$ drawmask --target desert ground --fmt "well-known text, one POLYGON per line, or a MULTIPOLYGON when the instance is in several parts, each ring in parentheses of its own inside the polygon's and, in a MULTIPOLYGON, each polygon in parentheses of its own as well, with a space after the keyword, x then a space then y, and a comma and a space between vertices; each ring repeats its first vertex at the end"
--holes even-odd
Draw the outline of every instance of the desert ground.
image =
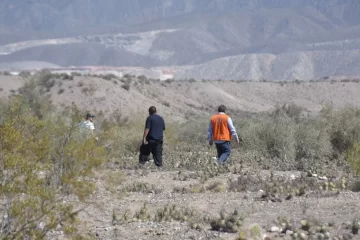
MULTIPOLYGON (((222 239, 226 240, 251 239, 360 239, 358 232, 360 222, 360 189, 357 178, 346 167, 324 162, 323 169, 316 171, 292 169, 282 171, 280 164, 284 163, 254 156, 243 150, 243 146, 234 146, 230 161, 224 166, 216 166, 214 162, 215 148, 206 144, 206 125, 193 130, 203 132, 204 138, 202 142, 177 145, 165 139, 164 154, 164 167, 157 170, 151 160, 144 167, 137 164, 138 154, 136 150, 112 156, 95 173, 93 178, 88 181, 96 182, 96 189, 85 203, 70 196, 67 200, 79 208, 86 207, 79 214, 80 225, 84 235, 93 239, 180 239, 222 239), (265 161, 272 167, 263 167, 265 161)), ((47 94, 55 106, 76 104, 83 111, 104 112, 102 119, 117 111, 131 123, 132 119, 146 120, 148 106, 156 105, 159 112, 170 125, 174 122, 185 123, 190 120, 207 120, 220 104, 226 104, 237 125, 241 125, 243 116, 256 115, 274 110, 276 106, 286 104, 295 104, 302 107, 305 115, 317 115, 326 106, 337 108, 351 107, 360 108, 360 81, 332 80, 317 82, 256 82, 234 81, 171 81, 160 81, 129 77, 120 79, 101 76, 76 76, 71 79, 57 79, 52 82, 46 82, 47 94)), ((2 76, 0 78, 0 97, 4 99, 19 92, 26 79, 20 76, 2 76)), ((47 239, 66 239, 62 230, 49 232, 47 239)), ((134 134, 141 139, 142 127, 134 134)), ((110 152, 118 143, 113 143, 108 146, 110 152)))
MULTIPOLYGON (((230 215, 236 209, 243 218, 240 229, 248 234, 254 226, 258 225, 262 229, 260 238, 251 238, 249 234, 245 239, 263 239, 267 236, 271 239, 323 239, 321 234, 319 238, 307 238, 292 238, 293 231, 284 229, 282 221, 290 221, 294 228, 300 228, 300 222, 304 219, 311 221, 320 226, 325 226, 331 236, 347 236, 342 239, 359 239, 357 235, 351 235, 352 219, 360 217, 359 206, 360 194, 348 190, 337 194, 331 193, 323 195, 312 194, 296 197, 290 200, 275 201, 261 198, 263 190, 259 188, 242 192, 234 192, 227 190, 229 179, 236 180, 240 174, 225 173, 215 177, 204 184, 205 190, 201 191, 194 189, 199 183, 199 179, 179 180, 175 179, 179 176, 179 171, 165 171, 158 172, 129 170, 125 172, 126 181, 114 192, 108 191, 99 178, 99 189, 93 200, 96 204, 88 208, 86 212, 81 214, 81 218, 85 220, 90 233, 94 234, 99 239, 238 239, 240 233, 230 233, 213 231, 208 223, 198 220, 192 222, 175 220, 166 220, 160 221, 135 219, 131 217, 141 210, 146 203, 148 211, 151 216, 167 207, 175 206, 181 211, 185 211, 184 208, 193 209, 198 216, 193 219, 205 217, 212 219, 219 219, 221 210, 230 215), (124 193, 122 189, 126 186, 132 187, 137 184, 148 185, 142 189, 135 189, 131 192, 124 193), (127 222, 122 219, 127 212, 131 216, 127 222), (215 189, 210 188, 215 183, 215 189)), ((275 174, 289 179, 292 174, 299 176, 298 172, 279 172, 275 174)), ((195 172, 185 171, 184 174, 190 175, 195 172)), ((260 174, 264 176, 270 172, 264 171, 260 174)))

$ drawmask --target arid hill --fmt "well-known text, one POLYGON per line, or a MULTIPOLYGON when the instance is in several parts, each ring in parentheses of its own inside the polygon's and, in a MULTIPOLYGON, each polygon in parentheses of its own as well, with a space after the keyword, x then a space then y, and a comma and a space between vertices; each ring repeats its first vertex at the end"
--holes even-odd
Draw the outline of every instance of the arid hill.
MULTIPOLYGON (((55 103, 69 105, 74 103, 82 109, 90 111, 101 111, 108 113, 118 110, 124 115, 131 115, 139 113, 145 115, 150 105, 155 105, 162 114, 173 119, 187 119, 197 115, 208 115, 213 113, 219 104, 227 105, 231 114, 238 114, 242 112, 251 112, 256 113, 273 110, 276 105, 295 104, 300 106, 310 113, 319 112, 324 106, 329 105, 336 108, 348 106, 360 107, 360 85, 358 80, 331 80, 319 82, 252 82, 230 81, 159 81, 133 77, 117 78, 109 76, 75 76, 68 80, 53 76, 48 78, 47 83, 43 83, 50 98, 55 103)), ((27 79, 19 76, 0 76, 1 98, 16 93, 27 79)))

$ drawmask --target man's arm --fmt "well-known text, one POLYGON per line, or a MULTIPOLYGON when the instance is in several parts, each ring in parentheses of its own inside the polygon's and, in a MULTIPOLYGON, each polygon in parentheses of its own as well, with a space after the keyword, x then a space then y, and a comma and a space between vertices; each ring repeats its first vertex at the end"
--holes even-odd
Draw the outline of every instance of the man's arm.
POLYGON ((89 127, 91 135, 96 138, 94 139, 97 141, 98 141, 98 137, 95 136, 95 130, 94 132, 95 128, 93 123, 90 124, 90 129, 89 127))
POLYGON ((230 131, 233 137, 234 136, 235 138, 237 143, 240 143, 238 135, 234 126, 231 118, 229 116, 228 121, 228 126, 230 131))
POLYGON ((210 145, 214 144, 213 143, 212 134, 213 136, 212 127, 212 123, 210 120, 208 128, 208 140, 210 145))
POLYGON ((147 144, 147 143, 146 139, 151 127, 151 122, 149 118, 147 118, 145 125, 145 127, 143 137, 143 144, 147 144))
POLYGON ((146 139, 150 129, 146 128, 145 128, 143 136, 143 143, 146 144, 147 144, 147 143, 146 139))
POLYGON ((89 128, 90 132, 93 136, 95 135, 94 131, 95 129, 94 125, 91 121, 89 124, 89 128))

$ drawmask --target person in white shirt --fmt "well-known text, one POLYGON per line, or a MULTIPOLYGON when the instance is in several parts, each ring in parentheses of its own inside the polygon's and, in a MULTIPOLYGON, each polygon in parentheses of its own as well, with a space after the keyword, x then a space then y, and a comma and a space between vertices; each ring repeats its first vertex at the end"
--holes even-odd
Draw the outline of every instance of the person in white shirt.
POLYGON ((95 116, 93 114, 87 113, 85 119, 86 120, 81 123, 81 127, 89 130, 91 135, 94 136, 97 141, 98 139, 99 138, 95 137, 95 131, 94 133, 95 127, 93 122, 93 118, 95 118, 95 116))

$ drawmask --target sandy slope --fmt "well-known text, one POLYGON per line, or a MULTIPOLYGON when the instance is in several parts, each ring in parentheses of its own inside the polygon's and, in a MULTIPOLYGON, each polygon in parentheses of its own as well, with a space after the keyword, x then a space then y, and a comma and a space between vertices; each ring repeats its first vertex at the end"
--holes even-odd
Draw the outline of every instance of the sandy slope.
MULTIPOLYGON (((271 110, 278 104, 294 103, 304 107, 311 112, 317 112, 324 106, 328 104, 337 108, 350 105, 360 107, 360 84, 355 82, 325 82, 291 83, 283 84, 279 83, 261 82, 201 81, 194 82, 184 81, 163 82, 157 81, 148 81, 133 79, 129 85, 129 91, 123 88, 125 84, 119 80, 107 80, 91 77, 76 77, 71 81, 57 79, 54 87, 50 90, 51 98, 54 103, 69 105, 74 102, 83 110, 97 111, 103 110, 106 114, 118 109, 125 115, 132 115, 138 113, 146 114, 149 105, 155 105, 164 116, 174 119, 184 119, 200 114, 207 115, 213 113, 219 104, 227 105, 230 113, 235 114, 243 111, 256 112, 271 110)), ((14 76, 0 76, 0 88, 4 89, 0 93, 0 97, 5 97, 11 94, 11 90, 17 90, 24 80, 20 77, 14 76)))

